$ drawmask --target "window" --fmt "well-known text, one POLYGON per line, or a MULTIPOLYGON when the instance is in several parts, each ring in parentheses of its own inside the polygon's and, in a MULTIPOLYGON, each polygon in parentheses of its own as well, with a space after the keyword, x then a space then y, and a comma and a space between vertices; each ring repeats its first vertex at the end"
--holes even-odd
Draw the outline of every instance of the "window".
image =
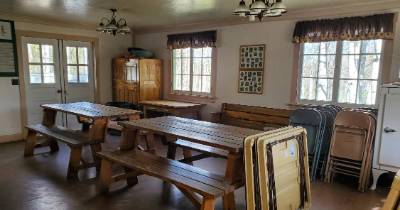
POLYGON ((211 95, 212 66, 212 54, 213 48, 209 47, 205 47, 203 48, 196 48, 174 49, 172 57, 172 87, 174 93, 180 93, 192 95, 194 96, 199 95, 211 95))
POLYGON ((31 84, 55 84, 55 73, 54 71, 55 67, 53 45, 31 44, 27 44, 28 52, 29 79, 31 84))
POLYGON ((308 43, 302 44, 301 51, 301 57, 299 89, 299 100, 308 103, 320 103, 329 102, 341 104, 375 105, 377 92, 380 76, 382 50, 383 40, 365 40, 363 41, 348 41, 312 43, 308 43))
POLYGON ((84 47, 66 47, 67 63, 68 84, 69 83, 88 83, 89 81, 89 76, 88 69, 89 71, 88 54, 88 48, 84 47))
POLYGON ((130 82, 135 82, 139 81, 139 75, 137 71, 138 69, 138 65, 137 60, 133 59, 130 59, 129 62, 126 63, 126 80, 130 82))

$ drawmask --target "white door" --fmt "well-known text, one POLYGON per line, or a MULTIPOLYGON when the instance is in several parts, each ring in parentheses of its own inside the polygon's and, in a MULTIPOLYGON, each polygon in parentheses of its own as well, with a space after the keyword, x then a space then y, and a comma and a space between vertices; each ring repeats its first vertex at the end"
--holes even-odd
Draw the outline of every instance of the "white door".
MULTIPOLYGON (((28 124, 36 123, 40 123, 42 118, 42 113, 41 104, 50 103, 66 103, 82 101, 94 102, 94 73, 93 68, 94 64, 93 53, 91 43, 50 39, 40 39, 23 37, 22 40, 24 69, 28 124)), ((65 115, 58 115, 58 123, 71 128, 79 128, 79 124, 75 116, 65 115)))
MULTIPOLYGON (((86 101, 90 102, 94 102, 94 85, 93 56, 91 43, 74 41, 62 41, 63 51, 62 49, 63 59, 63 66, 64 72, 63 76, 65 92, 65 97, 64 99, 66 103, 86 101)), ((71 128, 75 129, 79 128, 80 124, 78 122, 76 117, 72 115, 67 115, 67 126, 71 128)))
POLYGON ((40 123, 42 119, 42 111, 41 104, 52 103, 62 103, 62 95, 60 63, 58 53, 58 41, 53 39, 45 39, 29 38, 23 37, 22 39, 24 74, 25 72, 25 87, 27 111, 27 118, 28 124, 40 123))
POLYGON ((379 163, 383 165, 395 167, 400 167, 400 119, 400 95, 389 94, 387 96, 384 111, 383 121, 382 126, 381 143, 379 163))

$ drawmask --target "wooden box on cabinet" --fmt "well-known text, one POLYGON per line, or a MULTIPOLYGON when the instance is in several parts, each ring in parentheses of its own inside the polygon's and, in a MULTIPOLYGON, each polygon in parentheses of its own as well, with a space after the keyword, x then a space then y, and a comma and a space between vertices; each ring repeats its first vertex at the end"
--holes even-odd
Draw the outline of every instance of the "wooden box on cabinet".
POLYGON ((117 102, 127 102, 135 104, 138 104, 139 101, 152 100, 159 100, 161 97, 161 77, 162 61, 158 59, 138 59, 127 57, 120 57, 113 60, 113 100, 117 102))

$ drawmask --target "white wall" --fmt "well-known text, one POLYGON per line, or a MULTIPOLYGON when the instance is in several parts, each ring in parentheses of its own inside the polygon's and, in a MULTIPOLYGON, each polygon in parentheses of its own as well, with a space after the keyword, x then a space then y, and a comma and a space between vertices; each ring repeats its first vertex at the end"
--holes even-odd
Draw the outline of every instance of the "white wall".
MULTIPOLYGON (((120 55, 125 52, 127 48, 131 46, 133 41, 131 36, 120 36, 114 37, 106 35, 101 35, 93 30, 86 30, 67 28, 21 22, 15 22, 16 30, 33 31, 39 32, 60 34, 73 35, 92 37, 99 37, 99 54, 100 58, 97 64, 99 66, 100 78, 98 82, 100 87, 100 102, 103 103, 112 100, 112 58, 120 55)), ((11 78, 0 78, 0 136, 13 135, 21 133, 22 125, 21 126, 20 107, 20 97, 19 86, 11 86, 11 78)))
MULTIPOLYGON (((295 61, 293 60, 294 50, 294 45, 291 41, 294 28, 296 21, 292 20, 287 20, 283 21, 278 21, 227 26, 217 28, 218 37, 217 50, 217 72, 216 103, 209 103, 206 109, 203 113, 203 117, 207 119, 209 112, 218 110, 221 103, 225 102, 251 105, 255 105, 275 107, 284 106, 290 102, 290 94, 293 66, 295 61), (260 95, 244 94, 237 93, 238 86, 239 46, 247 44, 266 44, 266 62, 264 82, 264 94, 260 95)), ((175 32, 142 34, 135 35, 135 46, 154 51, 157 57, 166 60, 170 59, 168 51, 166 48, 167 38, 167 34, 179 33, 184 31, 179 31, 175 32)), ((399 60, 400 50, 400 27, 397 27, 396 38, 394 44, 395 48, 392 56, 394 60, 392 69, 398 71, 400 64, 397 60, 399 60)), ((164 97, 167 93, 169 81, 164 81, 164 97)), ((168 67, 168 62, 164 62, 164 72, 168 67)))

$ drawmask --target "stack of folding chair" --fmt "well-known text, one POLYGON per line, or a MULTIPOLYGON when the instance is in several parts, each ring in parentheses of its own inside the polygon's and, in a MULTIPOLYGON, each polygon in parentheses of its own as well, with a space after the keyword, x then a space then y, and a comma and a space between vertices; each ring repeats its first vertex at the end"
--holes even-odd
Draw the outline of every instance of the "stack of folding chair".
POLYGON ((330 182, 332 181, 335 174, 342 174, 359 178, 358 179, 358 190, 364 192, 368 185, 371 172, 373 141, 375 133, 376 123, 376 116, 373 112, 366 110, 359 109, 357 110, 345 110, 338 113, 334 123, 334 127, 327 164, 326 171, 325 181, 330 182))
POLYGON ((307 130, 308 141, 308 145, 310 168, 311 180, 314 181, 318 175, 322 176, 324 173, 324 168, 326 164, 327 156, 329 149, 331 132, 334 119, 338 111, 339 107, 328 105, 324 106, 318 106, 307 108, 299 109, 294 111, 291 115, 289 120, 291 126, 301 126, 307 130))
POLYGON ((260 134, 248 137, 244 140, 244 157, 246 177, 246 194, 247 210, 297 210, 310 209, 311 203, 310 180, 309 175, 307 147, 307 137, 305 129, 300 127, 285 127, 260 134))

